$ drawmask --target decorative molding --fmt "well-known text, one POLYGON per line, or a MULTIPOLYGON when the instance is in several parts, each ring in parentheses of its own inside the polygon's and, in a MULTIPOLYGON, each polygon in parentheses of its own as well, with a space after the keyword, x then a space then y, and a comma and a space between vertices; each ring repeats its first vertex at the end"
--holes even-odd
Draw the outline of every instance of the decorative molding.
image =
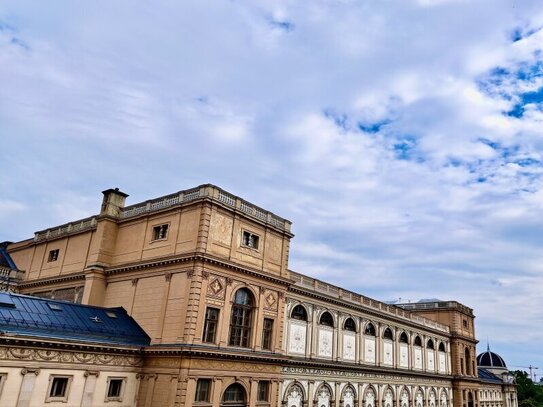
POLYGON ((132 286, 136 286, 138 282, 139 279, 137 278, 135 278, 131 280, 131 282, 132 286))
POLYGON ((202 272, 202 278, 206 280, 208 280, 208 279, 210 275, 210 273, 204 270, 202 272))
POLYGON ((194 270, 189 270, 185 273, 187 274, 187 278, 191 279, 194 275, 194 270))
POLYGON ((26 367, 22 369, 20 373, 24 376, 29 373, 32 374, 36 375, 36 376, 40 373, 40 369, 38 368, 28 368, 26 367))
POLYGON ((172 277, 172 273, 168 272, 167 271, 164 275, 165 279, 166 282, 170 282, 172 277))
POLYGON ((84 375, 84 377, 93 376, 99 377, 100 373, 100 371, 94 370, 85 370, 84 375))

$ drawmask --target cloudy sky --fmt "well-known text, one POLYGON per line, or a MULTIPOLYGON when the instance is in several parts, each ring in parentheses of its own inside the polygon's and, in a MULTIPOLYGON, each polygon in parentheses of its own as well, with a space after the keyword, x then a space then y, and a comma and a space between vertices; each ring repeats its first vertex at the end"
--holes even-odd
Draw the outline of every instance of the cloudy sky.
POLYGON ((475 309, 480 352, 487 342, 512 365, 543 365, 543 26, 542 0, 462 0, 168 1, 83 1, 79 2, 4 0, 0 4, 0 241, 25 239, 44 228, 98 213, 102 189, 117 187, 129 194, 128 204, 210 182, 293 221, 290 268, 382 300, 455 299, 475 309))

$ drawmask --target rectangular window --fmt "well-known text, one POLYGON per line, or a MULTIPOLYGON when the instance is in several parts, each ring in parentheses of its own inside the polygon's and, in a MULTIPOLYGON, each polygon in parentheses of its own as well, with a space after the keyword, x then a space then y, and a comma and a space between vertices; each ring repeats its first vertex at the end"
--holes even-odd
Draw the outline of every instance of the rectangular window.
POLYGON ((210 399, 211 379, 198 379, 197 381, 195 397, 195 402, 199 402, 208 403, 210 399))
POLYGON ((166 239, 168 234, 168 229, 169 225, 168 224, 164 224, 162 225, 154 226, 153 229, 153 241, 157 240, 166 239))
POLYGON ((58 401, 63 402, 68 402, 68 397, 69 389, 72 378, 72 376, 59 376, 51 375, 49 381, 48 397, 46 398, 46 402, 54 402, 58 401))
POLYGON ((215 343, 216 337, 216 332, 218 321, 219 309, 213 308, 208 307, 206 310, 203 337, 203 342, 210 343, 215 343))
POLYGON ((262 342, 262 348, 267 350, 271 350, 272 348, 273 326, 273 319, 265 318, 264 319, 263 331, 262 342))
POLYGON ((269 386, 270 382, 268 381, 259 381, 258 384, 257 401, 262 402, 268 402, 269 400, 269 386))
POLYGON ((468 323, 466 319, 464 319, 463 322, 463 326, 464 328, 468 328, 468 323))
POLYGON ((243 231, 242 240, 242 245, 249 248, 258 249, 259 245, 259 236, 255 234, 251 233, 247 231, 243 231))
POLYGON ((59 249, 55 249, 50 251, 48 257, 48 262, 53 262, 58 260, 59 253, 59 249))
POLYGON ((126 378, 115 378, 110 377, 108 379, 107 392, 106 401, 122 401, 122 395, 125 379, 126 378))

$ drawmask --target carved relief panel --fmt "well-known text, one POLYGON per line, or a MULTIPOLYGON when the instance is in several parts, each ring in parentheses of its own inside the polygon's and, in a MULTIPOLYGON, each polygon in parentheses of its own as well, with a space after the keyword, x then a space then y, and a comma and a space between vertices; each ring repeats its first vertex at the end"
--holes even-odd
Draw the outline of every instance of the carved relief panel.
POLYGON ((329 389, 325 386, 321 386, 321 387, 318 392, 317 397, 317 407, 330 407, 331 394, 330 393, 329 389))
POLYGON ((393 363, 393 343, 389 341, 384 341, 383 346, 383 363, 386 365, 392 365, 393 363))
POLYGON ((345 332, 343 335, 343 359, 345 360, 349 360, 354 361, 355 359, 355 347, 356 349, 355 341, 356 339, 355 334, 349 332, 345 332))
POLYGON ((321 327, 319 329, 318 356, 327 357, 332 357, 333 337, 333 331, 330 329, 328 329, 321 327))
POLYGON ((434 390, 431 390, 428 400, 428 407, 436 407, 436 395, 434 390))
POLYGON ((423 399, 424 401, 423 395, 421 390, 418 390, 415 397, 415 407, 422 407, 423 405, 423 399))
POLYGON ((383 396, 383 402, 382 406, 385 407, 393 407, 393 394, 390 388, 387 388, 383 396))
POLYGON ((302 407, 303 403, 303 392, 299 385, 297 384, 293 384, 289 389, 286 398, 287 403, 287 407, 302 407))
POLYGON ((447 402, 447 398, 445 394, 446 393, 442 393, 440 399, 440 407, 447 407, 448 403, 447 402))
POLYGON ((416 346, 415 348, 414 346, 414 367, 417 369, 422 369, 422 348, 416 346))
POLYGON ((375 398, 376 400, 375 392, 372 390, 374 389, 367 389, 364 398, 364 407, 374 407, 375 405, 375 398))
POLYGON ((399 363, 400 367, 407 368, 408 368, 409 364, 408 359, 409 361, 408 354, 408 345, 404 343, 400 343, 400 354, 399 363))
POLYGON ((354 407, 355 394, 354 393, 353 389, 349 386, 347 386, 343 393, 343 407, 354 407))
POLYGON ((288 349, 289 353, 302 354, 304 356, 306 347, 306 334, 307 328, 306 324, 301 322, 289 321, 290 328, 289 332, 288 345, 288 349))
POLYGON ((375 337, 370 337, 366 336, 364 342, 364 358, 366 362, 370 363, 374 363, 376 362, 375 341, 375 337))
POLYGON ((226 289, 225 291, 226 285, 226 278, 212 274, 210 274, 208 278, 209 282, 207 289, 207 296, 212 298, 223 299, 225 295, 226 289))
POLYGON ((431 371, 433 371, 435 370, 434 351, 429 349, 428 351, 427 349, 427 369, 431 371))
POLYGON ((404 388, 402 391, 400 398, 400 407, 408 407, 409 405, 409 395, 406 389, 404 388))
POLYGON ((264 292, 264 307, 269 310, 277 311, 278 303, 278 294, 276 291, 267 289, 264 292))
POLYGON ((442 373, 446 373, 446 354, 443 352, 439 352, 439 372, 442 373))

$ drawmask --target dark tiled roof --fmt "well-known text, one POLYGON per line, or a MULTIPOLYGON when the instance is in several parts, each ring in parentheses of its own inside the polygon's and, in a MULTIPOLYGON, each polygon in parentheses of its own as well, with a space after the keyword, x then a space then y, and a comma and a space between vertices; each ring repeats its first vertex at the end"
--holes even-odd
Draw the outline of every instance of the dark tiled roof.
POLYGON ((12 335, 37 337, 47 339, 64 340, 111 345, 144 346, 149 345, 150 339, 146 333, 122 307, 114 308, 107 308, 97 307, 4 292, 0 294, 0 331, 5 334, 12 335))
POLYGON ((478 367, 478 373, 479 377, 482 381, 496 383, 502 384, 503 380, 497 376, 486 369, 478 367))
POLYGON ((506 368, 506 364, 504 360, 497 354, 492 352, 488 349, 486 352, 482 353, 477 356, 477 365, 483 367, 493 367, 506 368))

